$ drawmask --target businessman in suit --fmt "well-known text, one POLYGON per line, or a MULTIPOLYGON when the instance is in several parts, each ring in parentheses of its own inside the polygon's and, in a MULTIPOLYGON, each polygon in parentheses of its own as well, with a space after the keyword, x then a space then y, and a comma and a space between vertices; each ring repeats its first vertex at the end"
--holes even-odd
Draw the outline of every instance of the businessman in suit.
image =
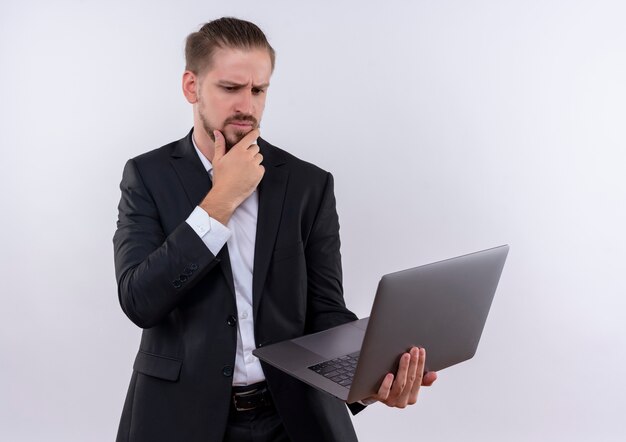
MULTIPOLYGON (((260 138, 259 127, 276 55, 258 26, 229 17, 209 22, 186 39, 186 68, 182 83, 184 96, 193 105, 194 125, 188 136, 128 161, 123 172, 117 229, 113 239, 119 300, 125 313, 143 332, 117 436, 118 441, 325 441, 357 440, 344 404, 265 364, 251 354, 254 348, 336 326, 357 319, 345 306, 342 293, 339 229, 331 174, 300 160, 260 138)), ((433 384, 437 374, 424 372, 425 350, 414 348, 400 357, 398 373, 386 375, 377 394, 362 404, 349 404, 354 414, 367 404, 378 401, 399 408, 415 403, 420 386, 433 384)))

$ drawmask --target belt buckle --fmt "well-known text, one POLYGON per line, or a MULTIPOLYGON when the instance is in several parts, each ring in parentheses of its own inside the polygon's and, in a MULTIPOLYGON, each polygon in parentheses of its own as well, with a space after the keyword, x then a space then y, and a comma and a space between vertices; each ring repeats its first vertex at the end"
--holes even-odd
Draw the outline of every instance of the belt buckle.
POLYGON ((250 391, 239 393, 234 393, 233 396, 233 400, 235 407, 236 411, 249 411, 257 408, 258 406, 259 405, 245 406, 241 405, 241 407, 238 403, 238 398, 242 399, 248 396, 251 396, 255 394, 260 390, 256 389, 255 389, 250 391))

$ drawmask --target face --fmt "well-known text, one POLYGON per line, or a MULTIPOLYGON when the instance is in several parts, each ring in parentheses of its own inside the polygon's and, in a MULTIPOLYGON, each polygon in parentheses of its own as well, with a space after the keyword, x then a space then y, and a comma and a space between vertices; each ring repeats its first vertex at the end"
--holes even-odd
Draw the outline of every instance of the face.
POLYGON ((225 137, 227 150, 239 141, 249 132, 259 126, 264 109, 267 91, 272 71, 270 56, 267 50, 263 49, 245 50, 226 48, 214 52, 211 68, 197 79, 195 115, 200 120, 202 127, 209 137, 214 141, 213 130, 220 130, 225 137))

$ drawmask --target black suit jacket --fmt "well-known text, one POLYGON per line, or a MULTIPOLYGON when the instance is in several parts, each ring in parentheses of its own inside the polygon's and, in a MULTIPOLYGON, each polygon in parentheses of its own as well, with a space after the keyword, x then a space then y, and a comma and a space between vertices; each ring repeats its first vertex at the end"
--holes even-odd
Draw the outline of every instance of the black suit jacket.
MULTIPOLYGON (((214 256, 185 220, 210 189, 210 179, 193 146, 190 132, 187 137, 128 161, 123 173, 117 230, 114 236, 115 263, 119 300, 123 310, 134 323, 144 329, 120 423, 117 440, 153 442, 164 441, 206 442, 222 440, 228 414, 237 337, 231 316, 237 317, 233 280, 227 246, 214 256)), ((339 230, 331 175, 259 139, 265 174, 259 186, 259 204, 253 276, 253 306, 256 344, 261 346, 318 331, 357 319, 345 306, 342 291, 339 230)), ((344 403, 314 389, 263 363, 268 385, 290 438, 295 441, 351 441, 356 437, 344 403)))

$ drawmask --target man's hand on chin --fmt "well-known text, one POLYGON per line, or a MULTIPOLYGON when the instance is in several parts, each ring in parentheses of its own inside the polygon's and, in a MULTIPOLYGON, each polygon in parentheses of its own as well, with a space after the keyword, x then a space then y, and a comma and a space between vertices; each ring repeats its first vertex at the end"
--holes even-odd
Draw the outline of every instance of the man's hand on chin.
POLYGON ((404 408, 408 405, 416 404, 420 386, 431 386, 436 380, 437 376, 436 372, 430 372, 424 373, 426 354, 425 349, 414 347, 408 353, 404 353, 401 357, 397 373, 395 377, 392 373, 388 373, 385 377, 376 395, 367 398, 362 401, 366 405, 378 401, 383 403, 390 407, 404 408))

